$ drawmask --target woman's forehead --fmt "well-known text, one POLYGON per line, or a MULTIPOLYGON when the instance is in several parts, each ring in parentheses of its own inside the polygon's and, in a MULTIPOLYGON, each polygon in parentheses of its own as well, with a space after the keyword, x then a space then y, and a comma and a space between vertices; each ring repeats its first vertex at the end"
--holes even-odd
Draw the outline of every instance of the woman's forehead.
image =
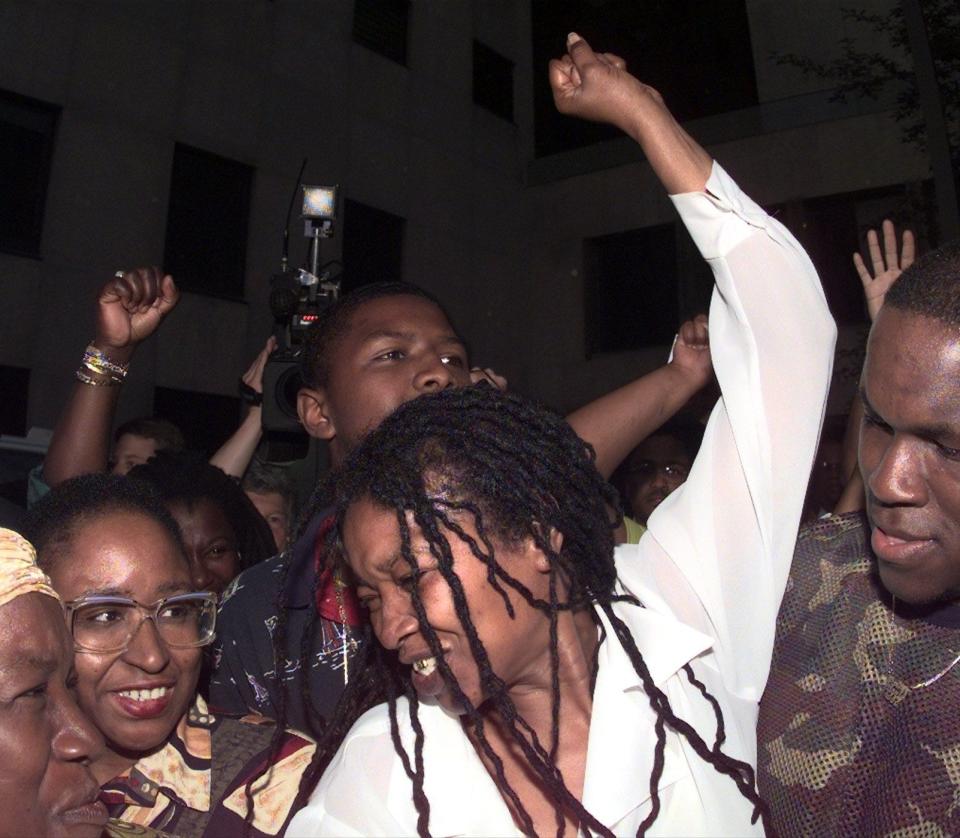
POLYGON ((165 527, 147 515, 135 514, 116 514, 85 522, 76 529, 63 549, 64 554, 53 563, 50 573, 58 592, 67 600, 96 591, 130 590, 142 597, 171 584, 189 584, 189 568, 180 548, 165 527))
POLYGON ((29 663, 33 668, 55 670, 70 653, 69 644, 62 608, 55 598, 35 591, 15 598, 0 607, 0 677, 13 666, 29 663))

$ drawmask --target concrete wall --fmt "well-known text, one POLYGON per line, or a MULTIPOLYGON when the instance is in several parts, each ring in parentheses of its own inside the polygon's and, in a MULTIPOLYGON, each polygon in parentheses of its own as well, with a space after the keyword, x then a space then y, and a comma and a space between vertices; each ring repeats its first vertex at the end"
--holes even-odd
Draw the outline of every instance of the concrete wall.
MULTIPOLYGON (((407 218, 404 275, 439 294, 473 344, 475 359, 506 374, 516 388, 567 409, 659 363, 666 349, 584 360, 581 239, 669 220, 673 212, 642 157, 624 143, 532 162, 531 89, 547 79, 530 75, 529 4, 524 0, 413 0, 406 69, 350 41, 351 0, 201 0, 8 0, 0 6, 0 87, 63 105, 48 199, 41 261, 0 254, 5 304, 0 311, 0 363, 32 367, 29 422, 51 426, 91 329, 94 291, 119 267, 158 262, 162 258, 171 162, 175 141, 187 143, 255 166, 246 267, 246 303, 188 294, 158 335, 138 353, 122 400, 121 417, 149 411, 153 384, 232 395, 236 380, 268 332, 267 283, 278 262, 283 219, 300 159, 309 156, 308 181, 342 183, 347 196, 407 218), (508 123, 471 104, 471 41, 475 37, 515 61, 516 122, 508 123)), ((902 144, 882 105, 837 107, 811 83, 771 65, 769 50, 818 50, 840 34, 839 0, 752 0, 748 4, 762 105, 752 111, 703 120, 691 128, 752 195, 766 203, 918 179, 926 175, 927 160, 902 144)), ((340 248, 336 238, 324 252, 328 259, 340 248)))
MULTIPOLYGON (((407 218, 404 274, 442 295, 474 343, 479 357, 503 368, 513 356, 505 347, 519 327, 500 315, 525 241, 523 175, 530 119, 522 112, 515 126, 472 105, 472 38, 477 37, 516 62, 518 101, 529 91, 528 12, 525 3, 414 1, 411 12, 408 67, 402 67, 351 41, 353 5, 349 0, 234 0, 226 2, 107 0, 44 2, 14 0, 0 5, 0 87, 63 106, 51 177, 40 261, 0 254, 6 303, 0 311, 0 363, 32 368, 29 423, 51 426, 92 329, 94 294, 117 268, 162 261, 173 144, 187 143, 255 166, 246 267, 245 304, 188 293, 157 336, 138 351, 122 400, 121 417, 150 411, 153 385, 233 395, 236 380, 268 334, 267 282, 278 266, 282 226, 300 160, 309 156, 308 181, 343 184, 346 196, 407 218)), ((303 253, 299 224, 294 222, 292 254, 303 253)), ((324 250, 325 259, 339 254, 336 238, 324 250)))

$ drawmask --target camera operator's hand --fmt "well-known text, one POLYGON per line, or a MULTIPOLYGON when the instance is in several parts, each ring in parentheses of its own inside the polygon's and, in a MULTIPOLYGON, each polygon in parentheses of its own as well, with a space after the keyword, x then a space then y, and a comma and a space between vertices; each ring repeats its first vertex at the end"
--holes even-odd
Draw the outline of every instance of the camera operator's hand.
POLYGON ((267 340, 264 347, 256 357, 242 377, 242 381, 254 391, 262 394, 262 383, 265 366, 269 357, 277 349, 277 342, 275 337, 271 335, 267 340))
MULTIPOLYGON (((214 453, 209 462, 231 476, 241 479, 246 471, 262 437, 262 404, 250 404, 245 415, 238 428, 224 444, 214 453)), ((276 337, 270 336, 250 366, 241 378, 242 383, 257 393, 262 394, 264 370, 269 357, 277 347, 276 337)))
POLYGON ((165 274, 156 266, 137 268, 116 274, 99 292, 95 339, 94 344, 112 359, 118 362, 123 362, 129 359, 137 345, 154 332, 164 318, 177 305, 179 293, 171 276, 165 274))

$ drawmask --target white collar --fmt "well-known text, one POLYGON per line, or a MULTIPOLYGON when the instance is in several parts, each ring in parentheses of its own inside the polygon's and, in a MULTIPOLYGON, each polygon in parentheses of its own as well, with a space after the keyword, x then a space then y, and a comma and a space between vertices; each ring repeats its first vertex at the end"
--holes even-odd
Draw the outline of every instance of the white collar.
MULTIPOLYGON (((598 610, 607 639, 600 648, 598 672, 588 746, 583 797, 584 807, 610 827, 651 797, 648 778, 652 774, 656 740, 655 717, 641 679, 627 653, 620 644, 606 615, 598 610)), ((685 665, 712 646, 712 639, 666 615, 627 603, 614 604, 614 612, 627 626, 656 686, 660 688, 685 665)), ((687 776, 686 765, 677 736, 667 729, 667 759, 657 788, 662 789, 687 776)))
MULTIPOLYGON (((588 745, 583 801, 587 809, 604 823, 611 826, 650 797, 648 778, 652 770, 655 741, 654 717, 639 676, 605 614, 597 609, 606 637, 598 652, 598 673, 588 745)), ((464 834, 518 834, 518 830, 499 791, 462 728, 460 720, 439 707, 421 704, 420 719, 424 729, 425 792, 431 805, 430 820, 431 833, 442 836, 464 834)), ((626 624, 658 688, 686 664, 711 647, 712 639, 667 615, 628 603, 614 604, 614 613, 626 624)), ((667 751, 681 758, 667 760, 659 785, 662 789, 685 776, 684 764, 675 735, 668 734, 667 751)), ((393 790, 409 803, 410 781, 405 777, 393 790)))

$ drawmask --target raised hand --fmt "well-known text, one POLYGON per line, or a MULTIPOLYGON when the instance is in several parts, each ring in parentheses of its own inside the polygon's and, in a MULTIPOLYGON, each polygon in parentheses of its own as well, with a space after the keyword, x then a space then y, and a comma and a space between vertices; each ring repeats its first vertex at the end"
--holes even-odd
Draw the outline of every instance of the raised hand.
POLYGON ((626 129, 622 122, 624 113, 636 96, 652 96, 662 107, 662 99, 656 91, 640 82, 628 73, 623 59, 611 53, 595 53, 585 41, 572 32, 568 38, 566 55, 549 63, 549 77, 556 107, 561 113, 595 121, 614 124, 626 129))
POLYGON ((707 314, 700 314, 680 326, 673 350, 673 355, 670 365, 682 371, 689 377, 691 384, 698 389, 706 384, 712 373, 712 361, 710 351, 707 314))
POLYGON ((867 234, 868 249, 873 271, 871 274, 859 252, 853 253, 853 262, 862 283, 869 316, 872 323, 882 306, 887 291, 900 274, 915 261, 915 240, 912 231, 906 229, 902 235, 902 247, 899 255, 897 249, 897 240, 895 226, 891 220, 886 219, 882 222, 883 242, 882 252, 876 230, 870 229, 867 234))
POLYGON ((164 274, 157 266, 140 268, 118 273, 99 291, 95 344, 113 357, 130 352, 142 341, 153 333, 163 319, 177 304, 179 293, 171 276, 164 274))
POLYGON ((703 189, 710 174, 712 163, 710 156, 683 130, 666 107, 660 94, 628 73, 623 59, 609 53, 597 53, 578 35, 571 33, 567 41, 567 54, 549 63, 549 77, 556 107, 563 114, 615 125, 639 143, 654 171, 670 194, 698 191, 703 189))
POLYGON ((267 340, 264 347, 256 357, 242 377, 242 381, 249 387, 256 392, 262 394, 262 383, 264 368, 269 357, 277 347, 277 342, 275 337, 271 335, 267 340))

